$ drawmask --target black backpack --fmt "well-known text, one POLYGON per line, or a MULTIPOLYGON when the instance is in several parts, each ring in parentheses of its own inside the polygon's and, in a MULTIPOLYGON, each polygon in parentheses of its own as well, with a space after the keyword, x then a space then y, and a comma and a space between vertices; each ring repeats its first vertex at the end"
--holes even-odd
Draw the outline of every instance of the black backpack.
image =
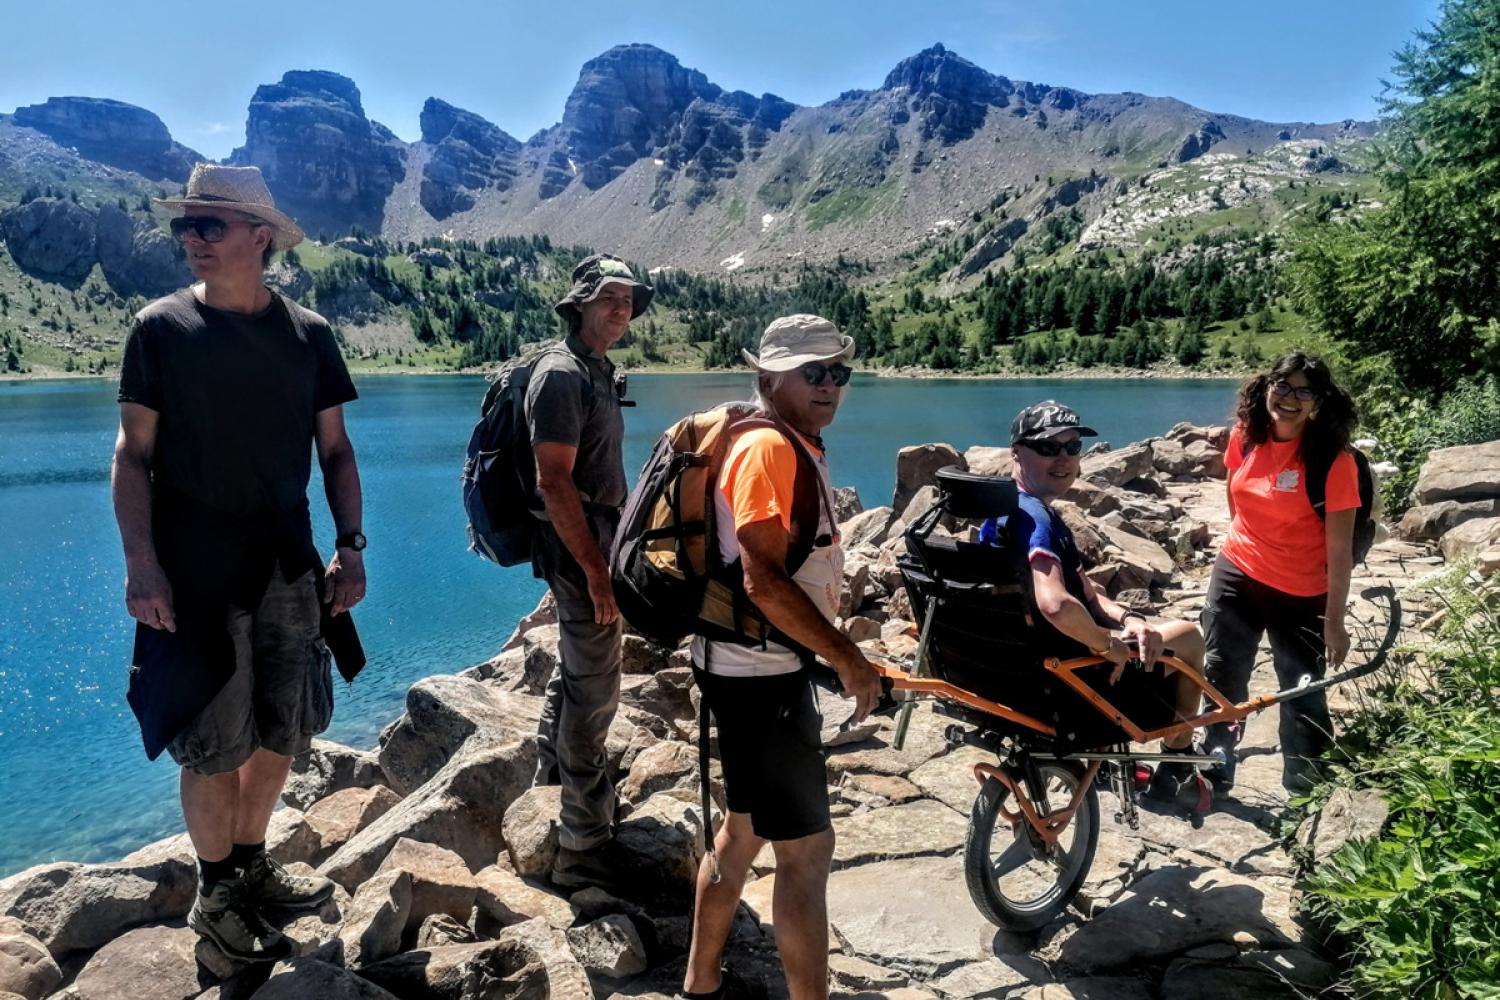
POLYGON ((827 505, 830 524, 835 520, 830 502, 811 457, 782 422, 746 403, 730 403, 685 417, 667 429, 653 449, 626 503, 610 556, 613 590, 622 615, 636 632, 664 646, 673 647, 692 633, 717 641, 762 646, 771 640, 799 651, 800 647, 775 631, 746 597, 740 562, 725 564, 718 546, 714 491, 732 439, 755 427, 772 427, 793 442, 797 458, 792 511, 793 533, 787 557, 787 572, 794 575, 815 547, 833 540, 816 536, 821 505, 827 505))
MULTIPOLYGON (((1354 564, 1364 563, 1377 535, 1374 515, 1375 495, 1374 477, 1368 456, 1358 448, 1349 445, 1348 449, 1356 463, 1360 504, 1356 511, 1352 548, 1354 564)), ((1306 494, 1318 518, 1326 520, 1326 492, 1327 480, 1332 464, 1331 460, 1307 466, 1306 494)), ((1248 457, 1254 446, 1247 438, 1241 441, 1241 458, 1248 457)))
MULTIPOLYGON (((469 549, 500 566, 514 566, 530 561, 537 513, 543 508, 535 490, 535 464, 523 407, 532 369, 545 354, 556 353, 577 359, 563 343, 554 342, 526 351, 502 366, 492 377, 481 406, 481 415, 470 437, 461 479, 463 501, 468 523, 469 549)), ((585 370, 585 403, 592 403, 592 383, 585 370)))

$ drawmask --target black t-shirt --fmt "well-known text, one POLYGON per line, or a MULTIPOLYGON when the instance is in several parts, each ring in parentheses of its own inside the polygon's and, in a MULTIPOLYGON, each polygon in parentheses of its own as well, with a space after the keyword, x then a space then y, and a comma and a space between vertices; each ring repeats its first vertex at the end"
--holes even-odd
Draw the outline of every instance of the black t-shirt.
POLYGON ((623 416, 614 384, 614 365, 606 358, 592 356, 577 338, 569 337, 565 343, 571 356, 557 350, 547 350, 533 366, 523 407, 532 444, 561 443, 578 449, 573 470, 573 482, 586 501, 608 507, 622 507, 628 493, 622 453, 623 416))
POLYGON ((124 351, 118 400, 146 406, 160 414, 152 469, 154 483, 226 514, 254 517, 285 512, 303 504, 310 475, 316 413, 358 397, 328 323, 321 317, 275 294, 266 310, 250 315, 226 312, 201 304, 190 288, 152 302, 135 317, 124 351))

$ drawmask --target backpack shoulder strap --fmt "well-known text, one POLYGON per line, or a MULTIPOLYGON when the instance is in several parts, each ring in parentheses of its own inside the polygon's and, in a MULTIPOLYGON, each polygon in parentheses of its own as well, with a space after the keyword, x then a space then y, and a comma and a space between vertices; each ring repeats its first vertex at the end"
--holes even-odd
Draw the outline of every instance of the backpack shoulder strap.
POLYGON ((792 519, 798 534, 789 540, 786 567, 788 575, 793 575, 801 568, 819 541, 818 530, 820 512, 826 509, 830 525, 835 524, 831 501, 826 494, 815 461, 794 431, 775 415, 763 412, 760 416, 748 417, 736 422, 733 432, 736 436, 750 430, 763 427, 774 429, 783 436, 792 447, 797 462, 792 499, 792 519))

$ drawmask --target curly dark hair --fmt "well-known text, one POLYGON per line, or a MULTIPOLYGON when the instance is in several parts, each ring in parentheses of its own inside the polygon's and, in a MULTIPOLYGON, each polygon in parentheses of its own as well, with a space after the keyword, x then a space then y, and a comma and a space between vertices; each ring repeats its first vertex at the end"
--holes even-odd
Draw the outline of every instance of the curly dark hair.
POLYGON ((1318 396, 1314 416, 1308 423, 1299 446, 1299 453, 1305 465, 1328 464, 1348 446, 1358 422, 1357 408, 1352 398, 1335 383, 1328 367, 1321 358, 1293 350, 1275 359, 1269 372, 1252 377, 1241 386, 1237 398, 1236 419, 1246 443, 1259 446, 1271 438, 1271 419, 1266 400, 1270 386, 1296 372, 1302 372, 1318 396))

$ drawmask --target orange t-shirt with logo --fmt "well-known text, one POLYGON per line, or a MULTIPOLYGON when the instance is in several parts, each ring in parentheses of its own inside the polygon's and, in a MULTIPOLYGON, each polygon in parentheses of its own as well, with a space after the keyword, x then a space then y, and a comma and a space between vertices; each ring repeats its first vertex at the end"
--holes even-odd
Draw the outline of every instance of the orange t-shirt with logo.
MULTIPOLYGON (((1230 434, 1224 458, 1229 472, 1229 490, 1235 511, 1228 537, 1221 553, 1251 578, 1293 596, 1317 596, 1327 592, 1326 527, 1308 499, 1305 484, 1306 470, 1298 452, 1301 437, 1284 442, 1273 439, 1253 446, 1247 456, 1242 453, 1243 431, 1237 425, 1230 434)), ((1331 513, 1360 507, 1357 464, 1347 450, 1336 458, 1328 474, 1325 495, 1325 512, 1331 513)))

